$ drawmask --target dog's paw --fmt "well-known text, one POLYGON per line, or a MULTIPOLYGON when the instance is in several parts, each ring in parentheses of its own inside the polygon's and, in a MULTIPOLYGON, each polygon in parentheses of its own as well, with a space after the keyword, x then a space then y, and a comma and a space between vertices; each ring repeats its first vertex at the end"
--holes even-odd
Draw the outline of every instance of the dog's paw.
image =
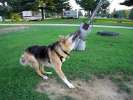
POLYGON ((68 84, 70 85, 68 87, 72 89, 76 87, 72 84, 68 84))
POLYGON ((47 76, 43 76, 43 80, 48 80, 48 77, 47 76))

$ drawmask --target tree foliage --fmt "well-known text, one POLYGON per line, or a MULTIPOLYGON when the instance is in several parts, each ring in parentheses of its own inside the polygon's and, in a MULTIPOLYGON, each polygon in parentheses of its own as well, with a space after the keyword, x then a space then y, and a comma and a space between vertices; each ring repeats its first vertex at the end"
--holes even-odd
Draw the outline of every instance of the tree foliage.
MULTIPOLYGON (((42 7, 46 10, 50 10, 55 11, 58 13, 61 13, 63 9, 67 9, 70 8, 69 3, 68 1, 70 0, 7 0, 8 5, 12 7, 14 12, 20 12, 26 10, 35 10, 39 8, 37 7, 42 7)), ((3 1, 5 0, 0 0, 3 1)))
POLYGON ((120 3, 121 5, 132 6, 133 4, 133 0, 125 0, 124 2, 120 3))
POLYGON ((69 10, 71 8, 68 1, 70 0, 54 0, 54 5, 55 9, 54 9, 56 13, 60 14, 61 13, 63 12, 63 9, 69 10))
POLYGON ((7 0, 8 5, 11 7, 12 7, 13 11, 16 12, 20 12, 26 10, 36 10, 37 8, 38 3, 37 0, 7 0))
MULTIPOLYGON (((74 0, 85 10, 89 12, 87 13, 92 13, 92 12, 96 7, 98 4, 100 0, 74 0)), ((110 4, 108 0, 103 0, 104 3, 101 7, 103 8, 100 10, 105 10, 104 11, 104 13, 106 9, 109 5, 110 4)), ((103 11, 102 11, 102 12, 103 12, 103 11)))
POLYGON ((0 5, 0 16, 4 16, 12 9, 8 6, 6 6, 0 5))
POLYGON ((0 0, 1 5, 0 6, 0 16, 2 16, 4 22, 5 18, 5 16, 8 15, 8 14, 12 9, 10 6, 6 5, 6 1, 8 0, 0 0))
POLYGON ((127 10, 122 10, 116 11, 114 10, 112 14, 113 17, 116 18, 128 18, 129 14, 129 11, 127 10))
POLYGON ((133 10, 132 8, 129 15, 129 19, 133 20, 133 10))
POLYGON ((0 3, 5 4, 5 2, 8 0, 0 0, 0 3))
POLYGON ((46 10, 53 10, 54 8, 54 2, 53 1, 55 0, 37 0, 38 4, 38 7, 41 8, 45 9, 46 10))
POLYGON ((92 11, 95 7, 96 3, 95 0, 76 0, 76 1, 84 10, 88 11, 92 11))

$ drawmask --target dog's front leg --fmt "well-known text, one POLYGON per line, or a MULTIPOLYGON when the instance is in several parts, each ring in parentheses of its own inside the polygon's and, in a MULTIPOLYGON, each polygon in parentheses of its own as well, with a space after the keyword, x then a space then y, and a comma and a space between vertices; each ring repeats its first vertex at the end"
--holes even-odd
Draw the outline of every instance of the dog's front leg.
POLYGON ((55 70, 56 72, 59 76, 69 88, 75 88, 67 79, 63 72, 62 73, 61 66, 55 66, 55 70))
POLYGON ((40 69, 42 73, 50 75, 52 74, 52 72, 48 72, 44 70, 44 66, 41 66, 40 69))

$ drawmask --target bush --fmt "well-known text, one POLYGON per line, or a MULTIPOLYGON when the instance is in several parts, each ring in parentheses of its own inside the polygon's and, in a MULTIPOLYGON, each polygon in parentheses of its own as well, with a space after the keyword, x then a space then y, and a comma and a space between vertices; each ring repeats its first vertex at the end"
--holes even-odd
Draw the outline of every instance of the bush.
POLYGON ((117 23, 122 23, 122 21, 123 20, 119 19, 118 18, 117 23))
POLYGON ((21 17, 22 16, 17 13, 11 13, 11 21, 15 22, 19 22, 22 21, 21 17))

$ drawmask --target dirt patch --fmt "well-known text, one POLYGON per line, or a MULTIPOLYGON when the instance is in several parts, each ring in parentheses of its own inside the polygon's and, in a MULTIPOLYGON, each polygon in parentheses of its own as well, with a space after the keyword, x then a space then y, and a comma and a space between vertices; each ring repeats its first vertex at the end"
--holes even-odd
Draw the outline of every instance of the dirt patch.
POLYGON ((69 89, 62 83, 57 82, 55 79, 51 79, 49 80, 44 82, 44 81, 39 83, 37 86, 36 91, 40 93, 44 93, 48 94, 49 98, 52 100, 130 100, 128 94, 124 92, 118 92, 119 88, 112 82, 108 79, 95 79, 85 82, 87 81, 77 80, 71 82, 77 87, 74 89, 69 89))
POLYGON ((10 32, 19 31, 24 29, 29 28, 29 26, 25 26, 21 25, 23 26, 16 26, 8 27, 0 29, 0 35, 10 32))

